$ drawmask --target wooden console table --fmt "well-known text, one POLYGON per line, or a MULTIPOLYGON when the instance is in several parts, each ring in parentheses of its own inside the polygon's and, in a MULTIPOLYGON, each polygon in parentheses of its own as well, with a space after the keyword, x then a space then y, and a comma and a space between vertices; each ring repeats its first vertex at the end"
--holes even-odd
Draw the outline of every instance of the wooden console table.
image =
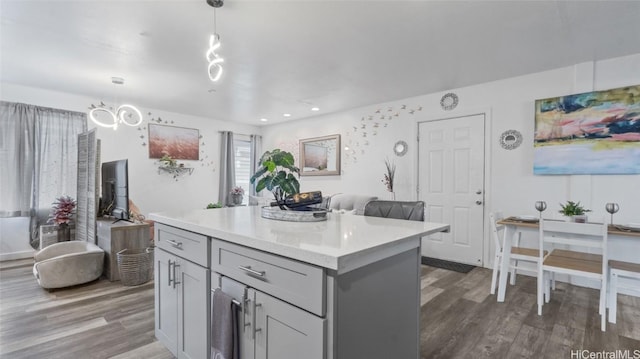
POLYGON ((104 220, 97 220, 97 245, 105 251, 104 268, 104 275, 111 281, 116 281, 120 279, 117 263, 117 258, 116 253, 124 249, 143 249, 150 246, 150 232, 148 223, 133 223, 125 221, 121 221, 114 223, 112 219, 104 220))

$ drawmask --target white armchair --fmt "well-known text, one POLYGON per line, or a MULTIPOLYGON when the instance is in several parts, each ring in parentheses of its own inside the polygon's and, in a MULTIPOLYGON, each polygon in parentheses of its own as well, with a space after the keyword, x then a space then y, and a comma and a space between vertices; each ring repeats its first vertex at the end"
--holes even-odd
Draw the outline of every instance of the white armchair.
POLYGON ((100 277, 103 271, 104 251, 99 247, 91 243, 83 241, 68 241, 53 244, 39 251, 34 255, 35 261, 33 272, 40 286, 46 289, 66 287, 84 283, 94 280, 100 277))

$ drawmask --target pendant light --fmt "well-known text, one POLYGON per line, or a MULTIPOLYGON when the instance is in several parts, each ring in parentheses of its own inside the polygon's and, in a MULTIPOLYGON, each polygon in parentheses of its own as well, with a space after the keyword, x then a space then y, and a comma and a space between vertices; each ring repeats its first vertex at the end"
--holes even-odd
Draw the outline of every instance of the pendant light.
POLYGON ((206 53, 206 58, 208 62, 208 76, 212 82, 217 82, 220 78, 223 72, 222 62, 223 64, 224 60, 215 51, 221 47, 220 37, 216 30, 216 8, 223 7, 223 0, 206 0, 207 4, 208 4, 214 8, 214 33, 210 36, 209 43, 209 47, 206 53))
MULTIPOLYGON (((140 125, 142 122, 142 114, 135 106, 128 104, 123 104, 116 108, 115 112, 113 112, 109 109, 105 107, 104 103, 101 103, 101 106, 97 107, 95 105, 91 105, 91 109, 89 113, 89 117, 96 125, 107 128, 112 128, 116 131, 120 123, 134 127, 140 125), (98 112, 106 113, 108 117, 114 123, 100 121, 97 117, 98 112)), ((124 79, 119 77, 112 77, 112 83, 115 85, 124 85, 124 79)))

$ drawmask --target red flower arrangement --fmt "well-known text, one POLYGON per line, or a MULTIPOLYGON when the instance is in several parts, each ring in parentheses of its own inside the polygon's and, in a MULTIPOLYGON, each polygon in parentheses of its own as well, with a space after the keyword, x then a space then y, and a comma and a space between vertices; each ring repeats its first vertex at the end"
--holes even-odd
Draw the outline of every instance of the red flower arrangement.
POLYGON ((62 196, 57 198, 53 204, 51 212, 49 216, 48 223, 53 223, 57 225, 65 224, 69 224, 74 213, 76 206, 76 201, 72 198, 68 196, 62 196))

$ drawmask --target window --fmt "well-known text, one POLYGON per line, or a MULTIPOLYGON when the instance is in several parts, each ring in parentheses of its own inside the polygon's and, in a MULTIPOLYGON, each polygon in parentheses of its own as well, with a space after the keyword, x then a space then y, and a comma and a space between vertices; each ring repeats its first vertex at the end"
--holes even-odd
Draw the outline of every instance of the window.
POLYGON ((244 139, 243 136, 238 135, 234 140, 235 172, 235 185, 241 187, 245 190, 245 194, 243 198, 243 205, 248 203, 250 183, 250 178, 251 144, 249 139, 244 139))

